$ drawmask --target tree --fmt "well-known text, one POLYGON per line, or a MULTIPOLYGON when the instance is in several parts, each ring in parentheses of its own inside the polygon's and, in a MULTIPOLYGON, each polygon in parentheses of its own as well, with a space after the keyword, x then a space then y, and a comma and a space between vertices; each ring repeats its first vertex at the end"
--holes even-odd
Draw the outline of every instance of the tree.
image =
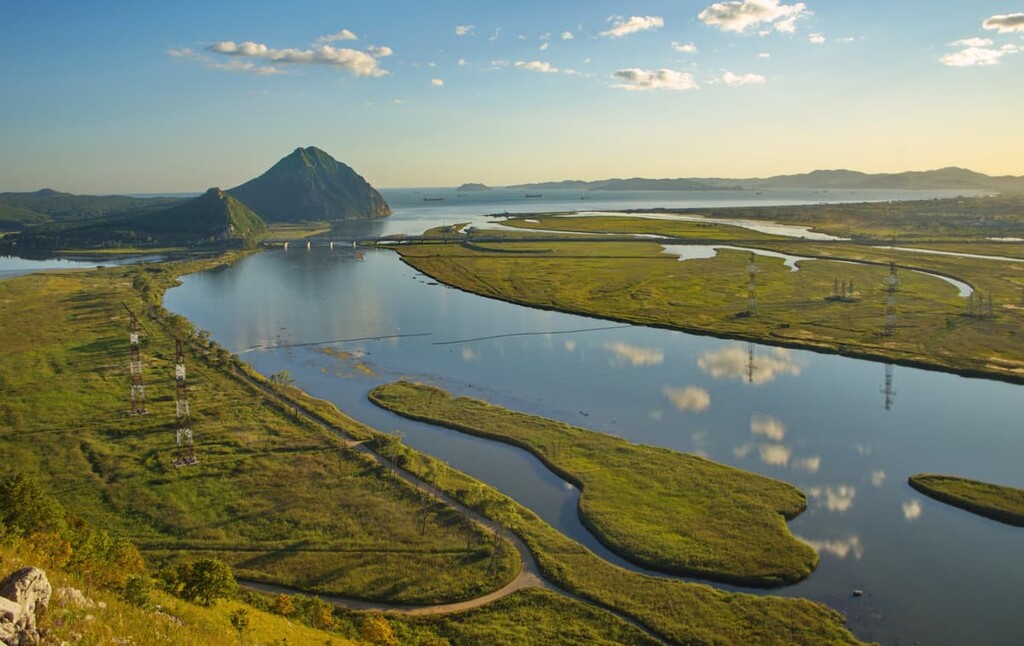
POLYGON ((229 615, 230 622, 232 626, 238 633, 240 642, 242 640, 246 632, 249 630, 250 622, 248 610, 244 608, 238 608, 229 615))
POLYGON ((290 595, 285 594, 278 594, 274 601, 273 606, 274 612, 283 616, 289 616, 295 612, 295 605, 290 595))
POLYGON ((290 386, 294 383, 294 379, 290 372, 286 369, 281 370, 272 374, 269 378, 272 383, 279 386, 290 386))
POLYGON ((218 598, 226 598, 234 594, 237 590, 237 585, 230 567, 220 559, 207 558, 194 561, 189 561, 179 566, 177 574, 178 584, 180 588, 179 596, 189 601, 201 600, 204 605, 211 606, 218 598))
POLYGON ((382 616, 378 614, 372 614, 364 618, 360 624, 359 630, 361 639, 371 644, 392 646, 399 643, 388 621, 382 616))
POLYGON ((19 536, 23 536, 39 532, 54 532, 62 535, 66 532, 65 513, 60 504, 43 492, 37 481, 21 474, 16 474, 0 481, 0 526, 5 526, 7 532, 19 536))

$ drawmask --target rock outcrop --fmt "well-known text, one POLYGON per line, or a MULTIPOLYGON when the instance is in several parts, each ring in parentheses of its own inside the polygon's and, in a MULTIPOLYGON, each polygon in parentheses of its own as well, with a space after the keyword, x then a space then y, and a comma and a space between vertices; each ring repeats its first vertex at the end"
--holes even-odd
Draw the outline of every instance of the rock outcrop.
POLYGON ((53 590, 44 571, 28 566, 13 573, 0 582, 0 641, 7 646, 23 646, 40 643, 40 635, 35 621, 38 610, 46 610, 53 590))

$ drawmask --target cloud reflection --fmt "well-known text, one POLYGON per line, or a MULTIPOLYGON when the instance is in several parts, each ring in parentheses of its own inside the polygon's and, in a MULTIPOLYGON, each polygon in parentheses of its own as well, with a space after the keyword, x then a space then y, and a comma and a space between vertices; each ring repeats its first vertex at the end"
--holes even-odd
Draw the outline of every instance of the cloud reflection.
POLYGON ((577 347, 576 341, 570 340, 569 341, 565 341, 564 346, 566 352, 573 352, 577 347))
POLYGON ((786 427, 781 421, 766 415, 756 415, 751 418, 750 425, 751 433, 755 435, 760 435, 776 442, 780 442, 784 439, 786 432, 786 427))
POLYGON ((821 462, 820 456, 808 456, 800 458, 794 460, 791 466, 793 470, 802 471, 810 474, 814 474, 818 472, 820 468, 821 462))
POLYGON ((756 385, 772 382, 780 375, 800 376, 803 367, 797 363, 787 348, 773 348, 769 354, 756 357, 751 368, 747 351, 741 345, 733 345, 718 350, 705 352, 698 361, 698 365, 702 371, 716 379, 726 379, 749 380, 756 385))
POLYGON ((660 349, 635 346, 619 342, 613 343, 604 343, 603 348, 613 353, 619 362, 627 362, 635 367, 661 365, 664 361, 664 352, 660 349))
POLYGON ((885 471, 881 470, 877 470, 872 472, 871 477, 871 482, 874 487, 879 488, 883 486, 886 476, 885 471))
POLYGON ((801 539, 815 549, 819 554, 828 553, 833 555, 840 559, 845 559, 851 555, 859 561, 864 555, 864 549, 862 543, 857 535, 852 535, 846 539, 822 540, 812 540, 804 538, 801 539))
POLYGON ((755 444, 751 443, 747 443, 740 446, 734 447, 733 452, 734 456, 738 459, 742 459, 748 456, 753 449, 755 448, 755 444))
POLYGON ((783 445, 764 444, 760 446, 759 452, 761 461, 765 464, 776 466, 787 466, 791 455, 791 450, 787 447, 783 445))
POLYGON ((848 485, 841 485, 834 487, 812 487, 808 490, 808 494, 819 502, 819 506, 823 506, 831 512, 843 513, 847 511, 852 507, 856 492, 856 488, 848 485))
POLYGON ((913 521, 919 518, 922 513, 922 508, 918 500, 912 500, 902 504, 902 510, 904 518, 908 521, 913 521))
POLYGON ((464 362, 471 362, 480 360, 480 356, 479 352, 473 349, 469 348, 463 348, 461 352, 461 357, 464 362))
POLYGON ((672 403, 677 409, 683 411, 702 412, 706 410, 710 407, 711 401, 710 394, 704 389, 694 386, 683 388, 672 388, 666 385, 663 389, 663 393, 672 403))

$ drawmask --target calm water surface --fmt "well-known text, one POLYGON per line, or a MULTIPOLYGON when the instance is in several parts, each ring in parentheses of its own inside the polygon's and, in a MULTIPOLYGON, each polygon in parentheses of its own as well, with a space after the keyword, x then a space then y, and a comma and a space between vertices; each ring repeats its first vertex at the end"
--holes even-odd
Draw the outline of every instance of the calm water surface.
MULTIPOLYGON (((510 494, 564 532, 619 563, 581 527, 575 514, 577 492, 521 450, 402 419, 370 405, 365 396, 374 385, 405 377, 431 382, 447 389, 641 442, 687 451, 793 483, 808 493, 809 507, 790 527, 822 553, 820 566, 807 581, 771 593, 813 598, 844 611, 858 637, 889 643, 1020 643, 1018 592, 1024 584, 1024 532, 931 501, 906 486, 906 476, 923 471, 952 473, 1024 488, 1021 387, 899 367, 892 368, 893 389, 885 394, 886 368, 883 364, 708 338, 526 308, 470 295, 439 285, 403 264, 392 251, 367 252, 361 261, 345 251, 314 247, 311 251, 268 251, 235 264, 188 277, 165 297, 168 309, 186 316, 266 375, 287 368, 301 387, 379 429, 404 432, 408 444, 439 457, 510 494), (364 337, 391 337, 373 341, 345 341, 364 337), (323 353, 326 348, 348 354, 340 357, 323 353), (321 346, 281 347, 321 341, 321 346)), ((418 231, 437 221, 489 212, 490 203, 477 203, 458 214, 410 203, 386 226, 418 231)))

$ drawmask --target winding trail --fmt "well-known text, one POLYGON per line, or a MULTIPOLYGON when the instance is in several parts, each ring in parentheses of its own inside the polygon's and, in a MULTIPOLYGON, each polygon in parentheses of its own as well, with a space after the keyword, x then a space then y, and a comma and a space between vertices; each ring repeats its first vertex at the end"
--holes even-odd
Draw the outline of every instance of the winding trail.
POLYGON ((521 538, 500 524, 467 507, 366 446, 365 442, 354 440, 341 429, 315 412, 282 396, 271 387, 243 372, 235 370, 233 374, 282 406, 343 440, 347 447, 364 455, 393 472, 396 476, 425 494, 432 496, 488 530, 509 540, 517 551, 521 562, 521 570, 513 580, 498 590, 479 597, 458 602, 426 606, 419 606, 366 601, 315 593, 289 587, 243 579, 238 581, 241 586, 263 592, 292 594, 297 593, 311 594, 332 605, 351 610, 395 613, 412 616, 424 616, 457 613, 481 607, 525 589, 544 589, 610 613, 647 634, 652 639, 664 643, 663 638, 635 619, 617 610, 598 604, 555 585, 543 576, 533 554, 521 538))

